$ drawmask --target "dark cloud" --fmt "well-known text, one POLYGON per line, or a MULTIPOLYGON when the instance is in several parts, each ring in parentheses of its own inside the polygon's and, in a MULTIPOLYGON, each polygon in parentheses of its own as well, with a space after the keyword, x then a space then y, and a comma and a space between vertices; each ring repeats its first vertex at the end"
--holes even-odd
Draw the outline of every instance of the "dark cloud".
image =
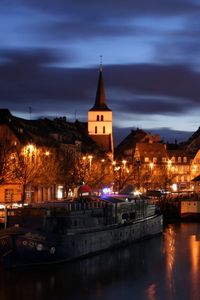
MULTIPOLYGON (((17 5, 19 6, 21 3, 21 6, 36 9, 43 12, 49 12, 61 14, 69 13, 72 15, 81 15, 87 17, 93 18, 97 18, 101 15, 102 16, 123 16, 127 15, 131 16, 140 14, 143 15, 148 14, 155 15, 159 14, 160 15, 168 15, 181 14, 193 12, 199 10, 199 5, 197 1, 187 0, 150 0, 142 0, 138 1, 126 0, 126 2, 118 0, 114 2, 111 0, 94 1, 88 0, 83 1, 79 0, 73 1, 75 0, 60 0, 56 1, 52 0, 28 0, 30 1, 22 0, 18 0, 17 5)), ((2 0, 2 5, 11 6, 12 3, 9 4, 7 0, 2 0)))
MULTIPOLYGON (((113 103, 113 110, 122 111, 125 113, 130 114, 134 113, 135 114, 149 114, 176 115, 182 113, 188 112, 191 104, 189 101, 184 102, 183 99, 181 103, 181 101, 177 101, 176 98, 172 99, 162 99, 161 95, 159 99, 155 99, 152 97, 139 97, 133 95, 133 99, 123 100, 122 104, 114 105, 113 103)), ((193 108, 195 107, 193 104, 193 108)))
POLYGON ((152 98, 153 96, 156 97, 160 96, 162 98, 165 96, 179 99, 180 98, 185 99, 190 102, 194 104, 196 103, 199 104, 200 92, 199 84, 200 80, 200 76, 199 72, 195 71, 188 66, 184 65, 172 65, 150 64, 134 64, 136 65, 114 66, 106 68, 105 74, 105 78, 108 77, 108 83, 110 87, 113 86, 120 88, 126 87, 126 91, 133 94, 147 95, 152 98))
MULTIPOLYGON (((46 49, 39 49, 32 51, 8 51, 0 52, 1 57, 6 59, 0 66, 0 94, 1 106, 18 106, 23 112, 23 106, 29 103, 34 107, 41 111, 63 111, 64 106, 66 111, 73 111, 77 109, 80 111, 87 111, 93 104, 95 96, 98 76, 98 68, 64 68, 52 66, 59 61, 58 54, 46 49)), ((143 114, 157 114, 170 115, 186 112, 191 110, 191 108, 199 107, 200 91, 199 85, 200 79, 200 74, 186 66, 180 65, 157 65, 137 64, 135 65, 106 66, 104 69, 104 76, 106 92, 109 104, 114 111, 119 112, 123 112, 143 114)))
POLYGON ((135 34, 139 35, 141 31, 145 31, 137 27, 135 29, 125 24, 110 24, 96 21, 92 24, 92 22, 88 20, 69 21, 65 20, 57 20, 57 21, 49 23, 43 26, 40 32, 41 36, 45 36, 45 38, 50 40, 54 39, 56 40, 60 39, 61 40, 66 39, 66 42, 68 39, 87 38, 96 38, 100 36, 109 37, 107 36, 117 37, 131 34, 135 34))
MULTIPOLYGON (((159 18, 158 23, 162 21, 161 17, 185 16, 189 17, 200 13, 200 4, 191 0, 143 0, 137 1, 127 0, 126 2, 122 1, 105 0, 101 1, 92 1, 88 0, 84 1, 80 0, 56 1, 51 0, 47 1, 32 0, 32 1, 19 0, 17 6, 27 10, 27 14, 33 13, 37 19, 37 15, 43 14, 43 20, 38 21, 38 25, 33 28, 29 26, 30 33, 36 33, 39 38, 53 41, 60 39, 66 39, 67 44, 68 39, 97 37, 100 36, 105 36, 138 35, 142 32, 146 32, 149 30, 153 36, 154 32, 148 29, 148 20, 146 22, 145 18, 159 18), (143 18, 144 27, 137 26, 135 20, 139 18, 143 18), (134 26, 130 20, 135 22, 134 26)), ((9 7, 8 2, 4 0, 1 5, 5 7, 9 7)), ((15 9, 14 5, 11 9, 15 9)))

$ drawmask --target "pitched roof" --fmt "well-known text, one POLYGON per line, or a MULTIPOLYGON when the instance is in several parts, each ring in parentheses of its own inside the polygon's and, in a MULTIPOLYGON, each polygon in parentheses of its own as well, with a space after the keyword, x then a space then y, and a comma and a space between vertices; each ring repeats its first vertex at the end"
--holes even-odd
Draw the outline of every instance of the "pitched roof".
POLYGON ((106 103, 106 99, 105 95, 103 79, 102 68, 100 68, 98 83, 96 94, 96 98, 94 106, 88 111, 111 111, 111 109, 109 109, 106 103))
POLYGON ((164 145, 160 143, 138 143, 137 142, 136 147, 139 152, 141 156, 145 156, 148 155, 148 157, 166 157, 167 155, 167 153, 164 145))
POLYGON ((186 144, 187 148, 187 150, 191 152, 192 153, 196 154, 196 153, 200 147, 200 126, 197 131, 193 133, 193 134, 188 140, 185 144, 186 144))
POLYGON ((123 154, 122 152, 128 149, 134 149, 136 145, 137 142, 145 141, 144 140, 148 142, 149 138, 149 134, 142 130, 137 128, 136 130, 131 130, 131 132, 116 148, 116 153, 117 155, 121 155, 123 154))
POLYGON ((200 175, 198 175, 198 176, 192 179, 191 181, 195 182, 199 182, 200 180, 200 175))
POLYGON ((82 123, 77 121, 74 123, 68 122, 65 117, 57 118, 53 120, 47 118, 35 120, 28 120, 16 117, 11 114, 9 110, 5 109, 0 109, 0 125, 6 125, 16 137, 22 145, 29 143, 33 143, 39 146, 56 147, 62 144, 76 144, 77 140, 81 142, 81 147, 82 151, 87 152, 98 152, 100 151, 98 146, 88 134, 87 129, 87 124, 82 123))
POLYGON ((193 155, 186 150, 187 149, 181 148, 183 149, 175 149, 171 150, 173 149, 168 149, 167 152, 168 152, 169 158, 174 157, 189 157, 191 158, 195 155, 193 155))

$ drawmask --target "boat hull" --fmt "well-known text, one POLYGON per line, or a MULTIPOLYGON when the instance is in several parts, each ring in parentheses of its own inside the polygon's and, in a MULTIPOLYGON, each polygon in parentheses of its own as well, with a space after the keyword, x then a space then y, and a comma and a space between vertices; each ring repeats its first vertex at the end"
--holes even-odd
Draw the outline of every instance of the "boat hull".
POLYGON ((5 235, 4 233, 4 240, 6 236, 7 248, 5 246, 5 241, 2 245, 4 244, 4 248, 0 246, 1 259, 2 265, 6 268, 21 266, 42 264, 57 263, 65 261, 70 261, 82 257, 92 255, 105 250, 120 247, 142 239, 149 238, 163 232, 163 220, 162 215, 156 215, 151 217, 145 218, 128 224, 107 226, 97 230, 88 231, 76 233, 71 232, 61 235, 48 235, 43 232, 26 232, 25 234, 5 235))

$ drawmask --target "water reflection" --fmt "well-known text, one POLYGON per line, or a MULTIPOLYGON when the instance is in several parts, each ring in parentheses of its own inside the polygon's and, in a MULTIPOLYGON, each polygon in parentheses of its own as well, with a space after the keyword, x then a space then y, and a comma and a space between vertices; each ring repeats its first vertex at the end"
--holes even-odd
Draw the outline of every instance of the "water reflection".
POLYGON ((176 249, 175 247, 175 243, 176 233, 175 228, 173 225, 169 225, 167 230, 165 231, 164 236, 164 248, 166 260, 166 280, 167 288, 169 295, 170 298, 174 297, 175 293, 176 293, 174 281, 174 276, 173 271, 174 273, 175 254, 176 249))
POLYGON ((134 244, 132 246, 118 250, 106 252, 96 256, 76 262, 54 266, 22 269, 19 270, 5 271, 0 268, 0 299, 3 300, 36 300, 82 300, 120 300, 124 299, 129 300, 137 299, 159 300, 172 300, 180 299, 195 300, 199 299, 200 291, 200 272, 199 268, 200 254, 200 244, 199 240, 200 232, 200 224, 183 224, 169 225, 165 230, 163 236, 158 236, 153 239, 134 244))

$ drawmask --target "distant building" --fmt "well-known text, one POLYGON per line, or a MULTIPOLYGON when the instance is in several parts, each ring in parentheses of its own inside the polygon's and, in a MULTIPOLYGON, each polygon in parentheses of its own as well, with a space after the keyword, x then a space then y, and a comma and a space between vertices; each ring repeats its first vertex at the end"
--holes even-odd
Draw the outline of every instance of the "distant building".
POLYGON ((191 175, 192 177, 191 168, 193 160, 193 156, 187 152, 188 151, 184 148, 180 149, 172 149, 174 150, 168 149, 167 151, 169 159, 169 173, 171 180, 171 185, 174 189, 174 191, 181 191, 188 190, 188 192, 191 188, 191 175))
POLYGON ((98 83, 96 95, 96 98, 94 106, 88 111, 88 133, 91 138, 95 141, 102 150, 113 155, 113 142, 112 119, 112 110, 107 106, 106 101, 103 79, 102 68, 100 68, 98 83))

